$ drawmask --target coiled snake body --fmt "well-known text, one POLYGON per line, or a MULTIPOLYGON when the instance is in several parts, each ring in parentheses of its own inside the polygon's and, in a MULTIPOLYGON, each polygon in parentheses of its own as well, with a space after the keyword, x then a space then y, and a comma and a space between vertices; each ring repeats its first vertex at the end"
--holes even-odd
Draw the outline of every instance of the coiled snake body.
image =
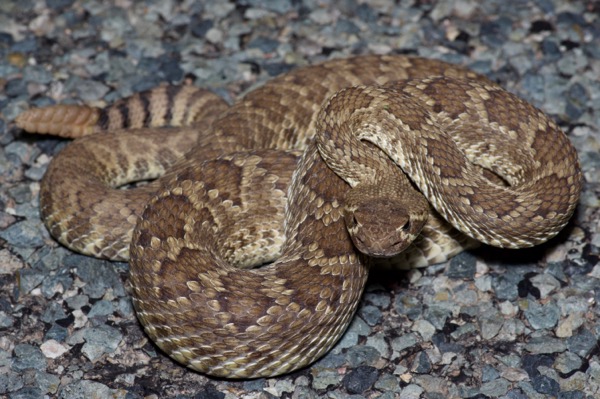
POLYGON ((418 265, 439 262, 469 246, 472 238, 496 246, 515 248, 535 245, 555 236, 573 214, 583 182, 575 151, 558 127, 538 110, 471 71, 438 61, 400 56, 363 56, 302 68, 268 82, 228 109, 215 95, 190 87, 162 87, 101 110, 83 106, 57 106, 25 112, 16 121, 24 129, 73 137, 100 131, 111 132, 77 139, 53 159, 41 187, 41 211, 48 229, 60 242, 80 252, 111 259, 130 260, 134 307, 148 335, 170 356, 193 369, 212 375, 239 378, 279 375, 309 364, 330 349, 350 323, 365 283, 371 256, 394 256, 405 264, 418 265), (148 185, 128 190, 110 189, 136 179, 152 179, 164 175, 148 185), (443 222, 445 218, 464 236, 443 222))

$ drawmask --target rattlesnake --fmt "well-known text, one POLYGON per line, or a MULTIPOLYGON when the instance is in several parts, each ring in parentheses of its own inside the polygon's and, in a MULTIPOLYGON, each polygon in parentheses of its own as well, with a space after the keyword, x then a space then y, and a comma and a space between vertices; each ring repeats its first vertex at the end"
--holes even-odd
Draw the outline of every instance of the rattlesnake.
POLYGON ((78 251, 97 256, 130 261, 133 302, 139 318, 149 336, 174 359, 194 369, 211 375, 240 378, 276 375, 307 365, 329 350, 345 330, 357 306, 372 258, 363 255, 388 256, 404 250, 396 259, 415 266, 441 261, 470 245, 469 236, 495 246, 515 248, 536 245, 555 235, 567 223, 578 201, 583 180, 575 151, 557 125, 535 108, 471 71, 438 61, 400 56, 362 56, 301 68, 267 82, 230 108, 211 93, 190 87, 163 87, 102 109, 79 106, 58 106, 24 112, 16 123, 27 130, 74 137, 107 130, 112 132, 79 138, 54 158, 41 185, 41 213, 50 232, 62 243, 78 251), (135 179, 151 179, 166 174, 146 186, 128 190, 109 189, 135 179), (464 234, 445 224, 441 216, 464 234), (192 127, 155 128, 168 125, 192 127), (239 269, 264 264, 261 268, 239 269))

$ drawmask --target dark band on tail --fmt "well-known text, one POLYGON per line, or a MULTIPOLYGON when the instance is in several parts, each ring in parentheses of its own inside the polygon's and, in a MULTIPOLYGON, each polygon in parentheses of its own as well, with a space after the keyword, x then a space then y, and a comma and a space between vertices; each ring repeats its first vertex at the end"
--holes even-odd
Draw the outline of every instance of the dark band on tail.
POLYGON ((227 108, 227 104, 219 97, 213 93, 193 86, 186 85, 182 86, 166 85, 142 92, 120 100, 104 108, 81 105, 58 105, 40 108, 35 108, 22 113, 15 121, 18 126, 29 132, 51 134, 65 137, 74 138, 98 132, 137 128, 176 126, 189 126, 201 121, 206 124, 210 124, 215 118, 227 108))

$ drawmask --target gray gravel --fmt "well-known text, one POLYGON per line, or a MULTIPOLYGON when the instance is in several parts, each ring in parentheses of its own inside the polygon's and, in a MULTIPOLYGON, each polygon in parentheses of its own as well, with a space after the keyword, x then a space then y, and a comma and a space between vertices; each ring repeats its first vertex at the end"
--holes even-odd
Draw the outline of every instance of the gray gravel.
POLYGON ((597 1, 528 0, 457 1, 303 0, 176 1, 24 0, 0 3, 0 397, 15 398, 320 398, 600 398, 600 309, 600 224, 600 6, 597 1), (71 253, 51 240, 39 219, 37 193, 49 159, 66 144, 54 138, 25 135, 13 126, 12 119, 27 107, 62 102, 104 104, 166 81, 174 83, 190 80, 232 99, 257 83, 298 66, 331 58, 365 53, 406 53, 438 58, 470 66, 535 104, 559 122, 578 149, 586 179, 581 204, 572 224, 550 243, 531 250, 507 251, 485 248, 465 253, 443 265, 405 272, 375 271, 351 328, 333 350, 311 367, 278 378, 238 381, 212 379, 190 371, 172 362, 147 340, 135 318, 127 290, 127 264, 100 261, 71 253))

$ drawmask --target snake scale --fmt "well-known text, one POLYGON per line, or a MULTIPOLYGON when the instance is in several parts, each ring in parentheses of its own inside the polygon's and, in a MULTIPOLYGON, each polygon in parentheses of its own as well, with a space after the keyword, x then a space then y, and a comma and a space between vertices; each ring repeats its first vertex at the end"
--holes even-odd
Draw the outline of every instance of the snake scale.
POLYGON ((17 118, 17 124, 26 130, 77 138, 52 160, 40 189, 41 214, 51 234, 66 246, 89 255, 130 262, 133 303, 145 331, 169 356, 193 369, 213 376, 248 378, 283 374, 309 364, 332 348, 352 319, 374 257, 395 257, 406 265, 419 266, 444 260, 478 240, 498 247, 517 248, 539 244, 559 233, 575 210, 583 179, 575 150, 554 122, 537 109, 467 69, 439 61, 392 55, 353 57, 300 68, 267 82, 230 107, 214 94, 188 86, 166 86, 122 100, 106 108, 60 105, 27 111, 17 118), (125 190, 114 188, 138 179, 156 179, 147 185, 125 190))

